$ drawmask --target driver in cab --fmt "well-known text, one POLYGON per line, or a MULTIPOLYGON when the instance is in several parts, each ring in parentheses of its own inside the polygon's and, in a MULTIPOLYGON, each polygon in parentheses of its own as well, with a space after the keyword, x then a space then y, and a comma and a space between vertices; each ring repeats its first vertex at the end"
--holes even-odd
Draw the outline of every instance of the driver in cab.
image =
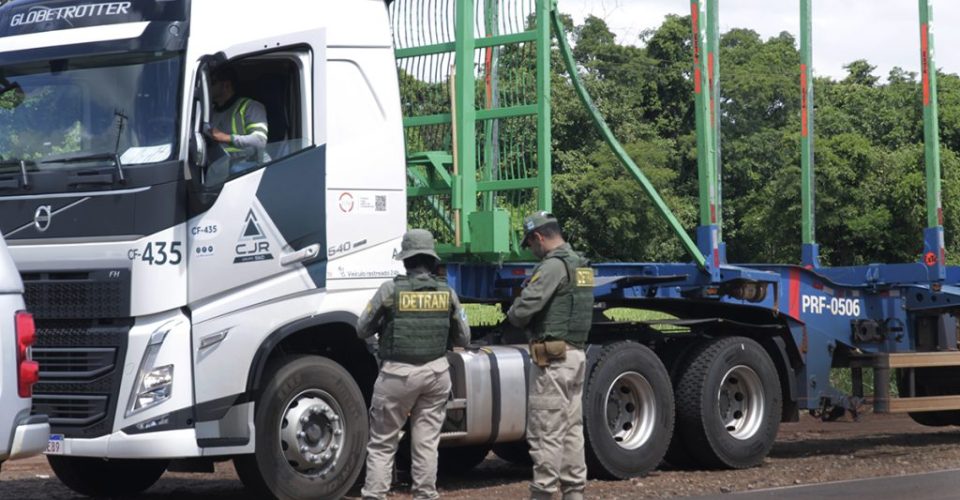
MULTIPOLYGON (((265 150, 268 140, 268 131, 267 116, 264 105, 250 98, 237 95, 236 90, 240 79, 235 69, 229 66, 225 66, 216 70, 211 76, 211 95, 214 105, 211 121, 210 137, 222 146, 223 150, 229 157, 229 174, 236 174, 268 160, 265 150)), ((220 175, 225 177, 226 171, 220 175)), ((221 177, 214 174, 212 177, 221 177)))

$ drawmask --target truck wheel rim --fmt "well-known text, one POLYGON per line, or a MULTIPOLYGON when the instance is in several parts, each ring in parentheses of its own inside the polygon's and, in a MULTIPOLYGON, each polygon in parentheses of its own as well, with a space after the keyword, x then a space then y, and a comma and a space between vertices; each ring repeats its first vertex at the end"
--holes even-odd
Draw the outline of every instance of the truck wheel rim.
POLYGON ((765 405, 762 382, 757 374, 752 368, 742 365, 737 365, 726 372, 722 380, 718 393, 718 408, 722 423, 729 434, 735 439, 744 440, 751 438, 757 433, 762 423, 765 405))
POLYGON ((608 429, 615 442, 622 448, 632 450, 639 448, 645 444, 652 435, 656 418, 655 394, 653 388, 647 379, 639 373, 630 371, 620 374, 609 387, 606 400, 606 416, 608 429))
POLYGON ((306 390, 292 398, 286 407, 279 429, 281 450, 289 465, 300 474, 323 479, 335 468, 342 452, 344 440, 344 420, 342 411, 336 400, 327 393, 319 390, 306 390))

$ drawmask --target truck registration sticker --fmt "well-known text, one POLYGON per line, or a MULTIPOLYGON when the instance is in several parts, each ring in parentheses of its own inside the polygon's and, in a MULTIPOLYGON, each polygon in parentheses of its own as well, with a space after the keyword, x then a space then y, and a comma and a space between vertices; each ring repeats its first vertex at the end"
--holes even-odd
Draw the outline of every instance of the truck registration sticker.
POLYGON ((861 300, 857 298, 844 298, 820 296, 821 295, 808 295, 804 294, 801 301, 802 309, 802 313, 824 314, 825 312, 836 316, 859 316, 861 313, 861 300))
POLYGON ((61 434, 51 434, 48 440, 48 444, 44 453, 48 455, 64 455, 64 436, 61 434))

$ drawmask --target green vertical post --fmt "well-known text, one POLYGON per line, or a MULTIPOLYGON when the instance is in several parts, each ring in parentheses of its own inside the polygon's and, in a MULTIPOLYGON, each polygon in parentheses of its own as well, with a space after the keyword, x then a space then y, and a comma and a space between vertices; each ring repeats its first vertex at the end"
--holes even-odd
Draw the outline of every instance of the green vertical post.
POLYGON ((471 214, 477 211, 476 143, 475 73, 474 62, 475 47, 474 28, 474 0, 458 0, 456 4, 455 31, 455 105, 456 135, 454 139, 457 145, 456 158, 458 173, 456 181, 460 188, 458 196, 453 200, 454 208, 460 207, 460 215, 458 223, 461 231, 461 244, 468 246, 472 239, 467 222, 471 214))
MULTIPOLYGON (((481 178, 486 181, 495 180, 499 167, 499 120, 486 120, 483 125, 484 129, 484 162, 480 167, 482 171, 481 178)), ((484 50, 483 58, 484 78, 484 109, 492 109, 499 107, 497 65, 498 67, 498 47, 489 47, 484 50)), ((500 0, 484 0, 484 18, 485 34, 488 37, 499 35, 499 6, 500 0)), ((486 211, 493 210, 495 201, 494 192, 488 191, 482 194, 483 204, 482 209, 486 211)))
POLYGON ((923 105, 927 203, 927 226, 924 232, 924 254, 920 260, 927 266, 929 279, 933 281, 942 280, 946 277, 941 183, 937 85, 937 70, 934 59, 934 38, 932 26, 933 18, 931 0, 919 0, 920 22, 921 62, 923 105))
POLYGON ((813 61, 812 56, 812 0, 801 0, 800 5, 800 54, 801 128, 801 193, 802 223, 802 264, 806 266, 819 267, 819 251, 815 236, 814 136, 814 94, 812 72, 813 61))
POLYGON ((551 82, 550 65, 552 49, 552 39, 550 25, 550 17, 553 6, 555 0, 537 0, 536 5, 537 10, 536 14, 537 82, 537 146, 538 186, 538 205, 541 210, 552 211, 552 171, 551 116, 551 82))
POLYGON ((709 87, 710 133, 711 142, 710 146, 712 162, 711 168, 714 179, 714 187, 716 195, 715 223, 718 227, 717 235, 718 241, 722 241, 722 170, 720 120, 720 85, 719 76, 720 72, 719 27, 719 15, 718 0, 707 0, 706 6, 707 18, 707 58, 709 87))
POLYGON ((694 68, 693 76, 694 82, 697 156, 699 187, 699 200, 700 226, 711 226, 715 221, 715 212, 716 208, 714 196, 716 186, 712 172, 712 157, 711 148, 712 142, 710 138, 708 86, 706 62, 703 51, 704 45, 704 16, 700 0, 691 0, 691 14, 694 68))
POLYGON ((920 14, 920 31, 922 66, 922 80, 925 152, 927 200, 927 228, 942 226, 941 185, 940 171, 940 155, 938 125, 938 108, 936 67, 934 60, 934 36, 931 28, 932 20, 932 8, 930 0, 919 0, 920 14))

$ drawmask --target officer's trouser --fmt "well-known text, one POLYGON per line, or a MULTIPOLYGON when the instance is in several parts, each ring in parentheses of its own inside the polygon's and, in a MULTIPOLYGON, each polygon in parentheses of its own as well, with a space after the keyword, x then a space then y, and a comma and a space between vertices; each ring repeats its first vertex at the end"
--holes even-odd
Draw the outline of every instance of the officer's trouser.
POLYGON ((584 456, 584 443, 582 425, 582 395, 585 373, 585 352, 578 349, 568 349, 564 361, 554 361, 544 369, 531 363, 527 438, 533 463, 533 480, 529 487, 533 499, 550 498, 560 488, 564 499, 573 500, 582 498, 586 482, 586 468, 584 456))
POLYGON ((451 389, 451 381, 447 369, 439 373, 426 366, 414 367, 409 375, 401 376, 381 372, 375 384, 370 409, 370 438, 367 449, 366 480, 362 492, 363 499, 384 499, 390 488, 394 461, 401 431, 409 415, 411 419, 412 490, 414 499, 430 499, 439 498, 436 488, 437 466, 437 452, 441 427, 445 417, 445 405, 451 389))

